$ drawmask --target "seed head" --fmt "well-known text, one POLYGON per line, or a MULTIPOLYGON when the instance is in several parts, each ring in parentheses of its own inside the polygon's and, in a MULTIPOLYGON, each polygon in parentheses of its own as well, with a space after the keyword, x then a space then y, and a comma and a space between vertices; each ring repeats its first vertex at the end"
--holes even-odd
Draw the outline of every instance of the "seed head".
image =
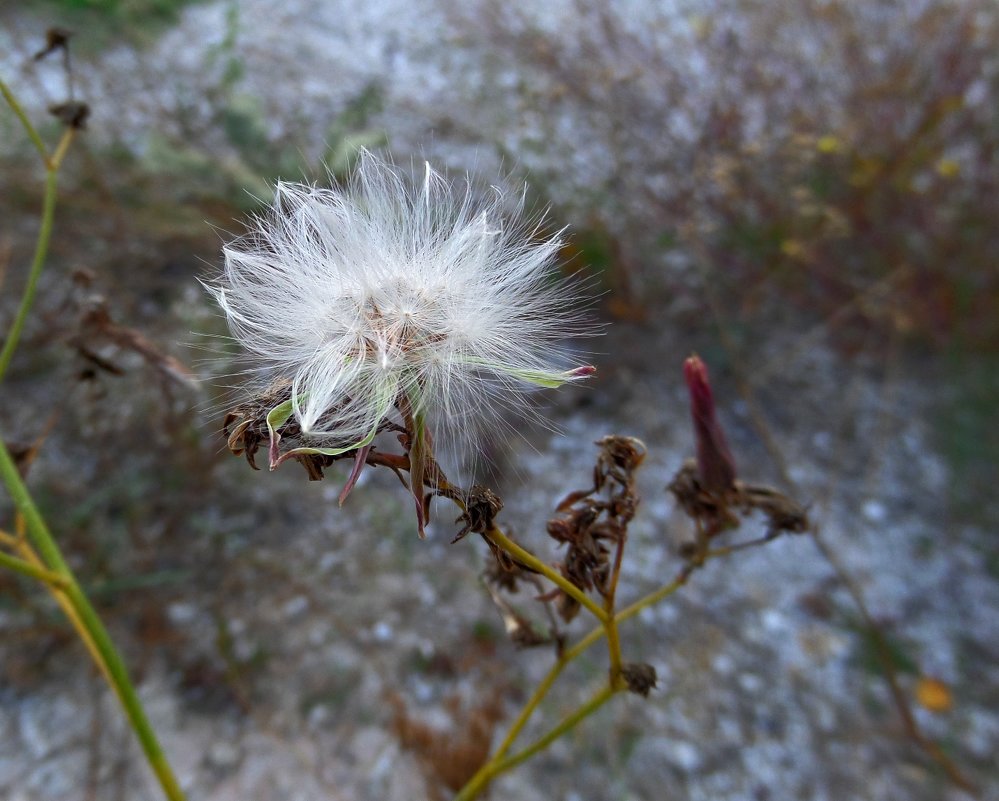
POLYGON ((386 417, 407 409, 428 425, 438 443, 466 449, 469 429, 497 418, 501 407, 530 411, 524 395, 531 385, 551 387, 586 377, 594 368, 568 365, 562 344, 568 336, 585 333, 575 296, 552 269, 561 243, 523 220, 523 197, 512 203, 496 189, 484 200, 469 184, 458 190, 427 164, 421 181, 414 185, 395 167, 365 151, 346 186, 329 189, 279 182, 272 209, 256 220, 252 231, 224 248, 224 274, 210 290, 226 315, 233 334, 265 373, 291 380, 291 411, 305 436, 330 447, 345 449, 367 446, 386 417))

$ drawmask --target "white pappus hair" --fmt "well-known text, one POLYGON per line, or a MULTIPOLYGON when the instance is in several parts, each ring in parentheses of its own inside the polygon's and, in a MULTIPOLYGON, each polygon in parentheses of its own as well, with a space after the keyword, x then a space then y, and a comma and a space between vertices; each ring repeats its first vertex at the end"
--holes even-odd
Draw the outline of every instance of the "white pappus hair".
POLYGON ((523 217, 524 196, 512 203, 496 189, 483 196, 468 184, 459 191, 427 163, 422 182, 409 182, 398 168, 364 151, 347 184, 337 189, 279 182, 271 210, 255 220, 251 232, 224 248, 224 272, 210 289, 226 316, 232 333, 261 368, 292 381, 292 408, 305 436, 344 447, 370 439, 380 422, 404 401, 425 418, 436 442, 459 452, 469 449, 468 430, 496 418, 501 406, 529 413, 524 393, 533 385, 556 386, 592 373, 590 366, 569 367, 562 344, 567 337, 586 333, 577 297, 553 267, 561 244, 558 235, 545 237, 523 217))

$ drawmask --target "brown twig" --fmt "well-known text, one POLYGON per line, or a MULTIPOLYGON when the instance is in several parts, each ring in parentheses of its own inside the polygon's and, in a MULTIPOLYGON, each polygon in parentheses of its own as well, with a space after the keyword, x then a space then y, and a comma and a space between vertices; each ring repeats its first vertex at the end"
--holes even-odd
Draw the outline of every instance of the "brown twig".
MULTIPOLYGON (((899 680, 897 671, 883 630, 870 613, 862 590, 830 546, 824 540, 817 526, 813 525, 808 532, 819 553, 824 557, 848 592, 875 644, 875 652, 884 678, 889 687, 893 702, 907 736, 925 752, 946 774, 955 785, 974 796, 978 796, 978 788, 964 776, 956 765, 942 749, 920 729, 899 680)), ((736 381, 737 390, 749 410, 751 421, 780 475, 782 483, 796 495, 800 495, 800 489, 790 475, 787 461, 757 402, 752 384, 743 369, 738 347, 723 322, 720 306, 709 280, 705 280, 705 293, 723 346, 728 353, 736 381)))

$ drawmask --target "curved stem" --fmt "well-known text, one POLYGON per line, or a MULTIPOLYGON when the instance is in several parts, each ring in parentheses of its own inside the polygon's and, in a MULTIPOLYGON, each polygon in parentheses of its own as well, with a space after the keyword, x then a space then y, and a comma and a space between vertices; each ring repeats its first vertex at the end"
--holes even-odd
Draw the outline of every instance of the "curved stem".
POLYGON ((0 474, 17 509, 25 517, 28 535, 47 567, 64 579, 67 585, 59 591, 64 596, 87 633, 100 659, 98 666, 105 670, 146 755, 147 759, 169 801, 184 801, 184 796, 143 709, 137 693, 129 678, 123 661, 96 612, 80 588, 31 497, 3 441, 0 436, 0 474))
POLYGON ((603 624, 610 618, 607 612, 598 605, 581 590, 572 583, 532 554, 504 535, 497 526, 493 525, 486 535, 493 543, 518 561, 546 577, 566 593, 585 607, 603 624))

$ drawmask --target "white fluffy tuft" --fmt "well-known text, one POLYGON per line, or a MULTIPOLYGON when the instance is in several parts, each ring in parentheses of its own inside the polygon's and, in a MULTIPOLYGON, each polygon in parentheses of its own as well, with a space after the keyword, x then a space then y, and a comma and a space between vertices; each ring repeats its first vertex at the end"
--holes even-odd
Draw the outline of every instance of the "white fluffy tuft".
POLYGON ((309 436, 342 445, 362 441, 393 408, 402 394, 427 417, 437 444, 451 450, 467 451, 470 428, 497 419, 501 407, 530 412, 524 396, 532 385, 554 386, 584 376, 586 369, 570 370, 560 345, 566 337, 584 333, 576 298, 554 269, 560 239, 543 237, 523 219, 523 197, 513 204, 496 190, 483 199, 469 186, 458 191, 427 164, 421 181, 414 186, 395 167, 365 151, 347 186, 329 189, 280 182, 271 212, 256 221, 253 231, 224 248, 225 272, 211 290, 227 318, 235 338, 259 361, 293 382, 294 414, 309 436))

